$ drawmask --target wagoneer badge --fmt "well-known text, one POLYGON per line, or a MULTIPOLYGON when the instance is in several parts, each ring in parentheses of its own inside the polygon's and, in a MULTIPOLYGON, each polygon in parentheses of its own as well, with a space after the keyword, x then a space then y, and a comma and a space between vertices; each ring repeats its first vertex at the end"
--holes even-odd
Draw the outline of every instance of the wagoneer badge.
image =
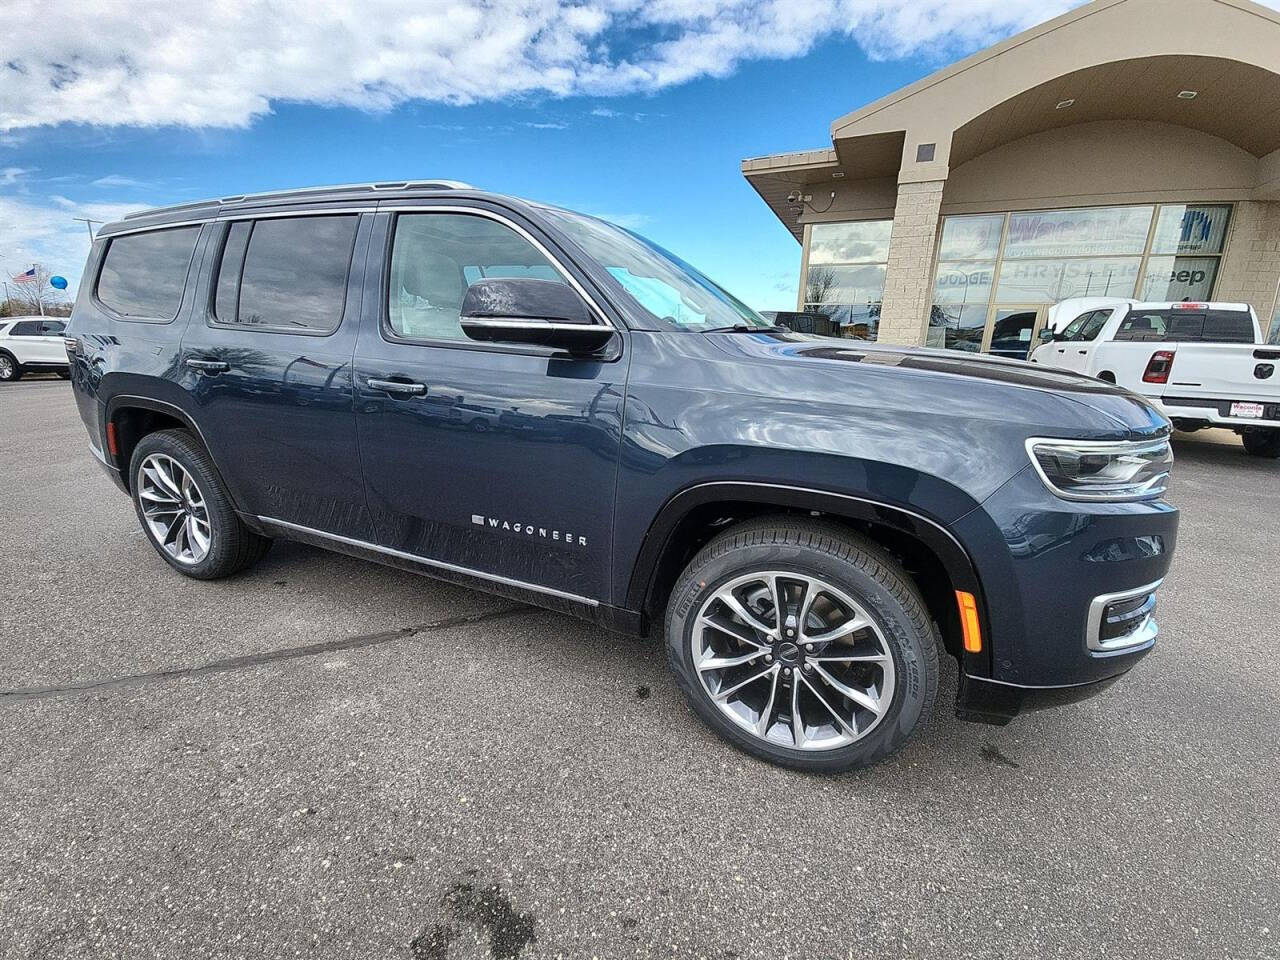
POLYGON ((536 537, 576 546, 587 547, 587 538, 564 531, 518 522, 514 523, 497 518, 474 514, 470 517, 472 524, 481 526, 491 530, 536 537))

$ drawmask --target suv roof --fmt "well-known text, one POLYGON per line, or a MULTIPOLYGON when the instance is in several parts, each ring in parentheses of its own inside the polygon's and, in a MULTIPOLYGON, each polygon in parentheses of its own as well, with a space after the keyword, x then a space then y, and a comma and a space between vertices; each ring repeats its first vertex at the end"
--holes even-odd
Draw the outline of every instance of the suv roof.
POLYGON ((98 234, 108 236, 118 232, 169 223, 213 217, 228 209, 341 199, 368 199, 375 195, 390 195, 402 197, 437 194, 443 192, 476 189, 466 182, 444 179, 417 179, 318 186, 233 195, 135 211, 116 221, 103 225, 98 234))

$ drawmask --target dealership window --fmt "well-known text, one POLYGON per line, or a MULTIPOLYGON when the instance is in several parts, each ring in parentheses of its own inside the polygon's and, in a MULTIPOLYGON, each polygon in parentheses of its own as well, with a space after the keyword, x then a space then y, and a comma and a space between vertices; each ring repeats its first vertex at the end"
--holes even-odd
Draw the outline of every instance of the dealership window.
POLYGON ((945 217, 938 253, 934 298, 927 340, 930 345, 975 352, 984 350, 1022 357, 1028 354, 1047 307, 1067 298, 1096 296, 1137 297, 1156 300, 1209 300, 1224 251, 1231 210, 1230 204, 1166 204, 1086 208, 945 217))
POLYGON ((1224 250, 1231 209, 1229 204, 1203 205, 1168 204, 1161 207, 1154 232, 1147 268, 1139 295, 1141 299, 1158 301, 1209 300, 1219 271, 1221 256, 1224 250))
POLYGON ((838 324, 842 336, 875 341, 877 335, 892 225, 892 220, 867 221, 813 224, 809 228, 808 264, 804 287, 803 306, 806 311, 823 314, 838 324))

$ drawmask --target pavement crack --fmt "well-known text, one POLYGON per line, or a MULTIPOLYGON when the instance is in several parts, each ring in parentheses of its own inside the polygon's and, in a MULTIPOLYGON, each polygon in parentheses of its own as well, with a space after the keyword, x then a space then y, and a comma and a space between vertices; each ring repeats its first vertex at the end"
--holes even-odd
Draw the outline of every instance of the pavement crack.
POLYGON ((202 664, 128 675, 80 684, 51 687, 31 687, 0 690, 0 706, 60 696, 107 690, 190 677, 248 669, 271 663, 316 656, 329 653, 375 646, 406 639, 424 633, 498 620, 538 612, 539 608, 521 605, 475 614, 453 617, 397 629, 217 660, 202 664))

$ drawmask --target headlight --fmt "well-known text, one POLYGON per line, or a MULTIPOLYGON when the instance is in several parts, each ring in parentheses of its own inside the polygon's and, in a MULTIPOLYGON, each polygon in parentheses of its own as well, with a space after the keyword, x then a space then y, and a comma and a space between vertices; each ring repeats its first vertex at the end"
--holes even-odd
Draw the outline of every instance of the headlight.
POLYGON ((1095 501, 1128 501, 1157 497, 1166 490, 1173 457, 1168 437, 1153 441, 1123 442, 1031 438, 1025 442, 1030 458, 1042 480, 1053 493, 1065 499, 1095 501))

